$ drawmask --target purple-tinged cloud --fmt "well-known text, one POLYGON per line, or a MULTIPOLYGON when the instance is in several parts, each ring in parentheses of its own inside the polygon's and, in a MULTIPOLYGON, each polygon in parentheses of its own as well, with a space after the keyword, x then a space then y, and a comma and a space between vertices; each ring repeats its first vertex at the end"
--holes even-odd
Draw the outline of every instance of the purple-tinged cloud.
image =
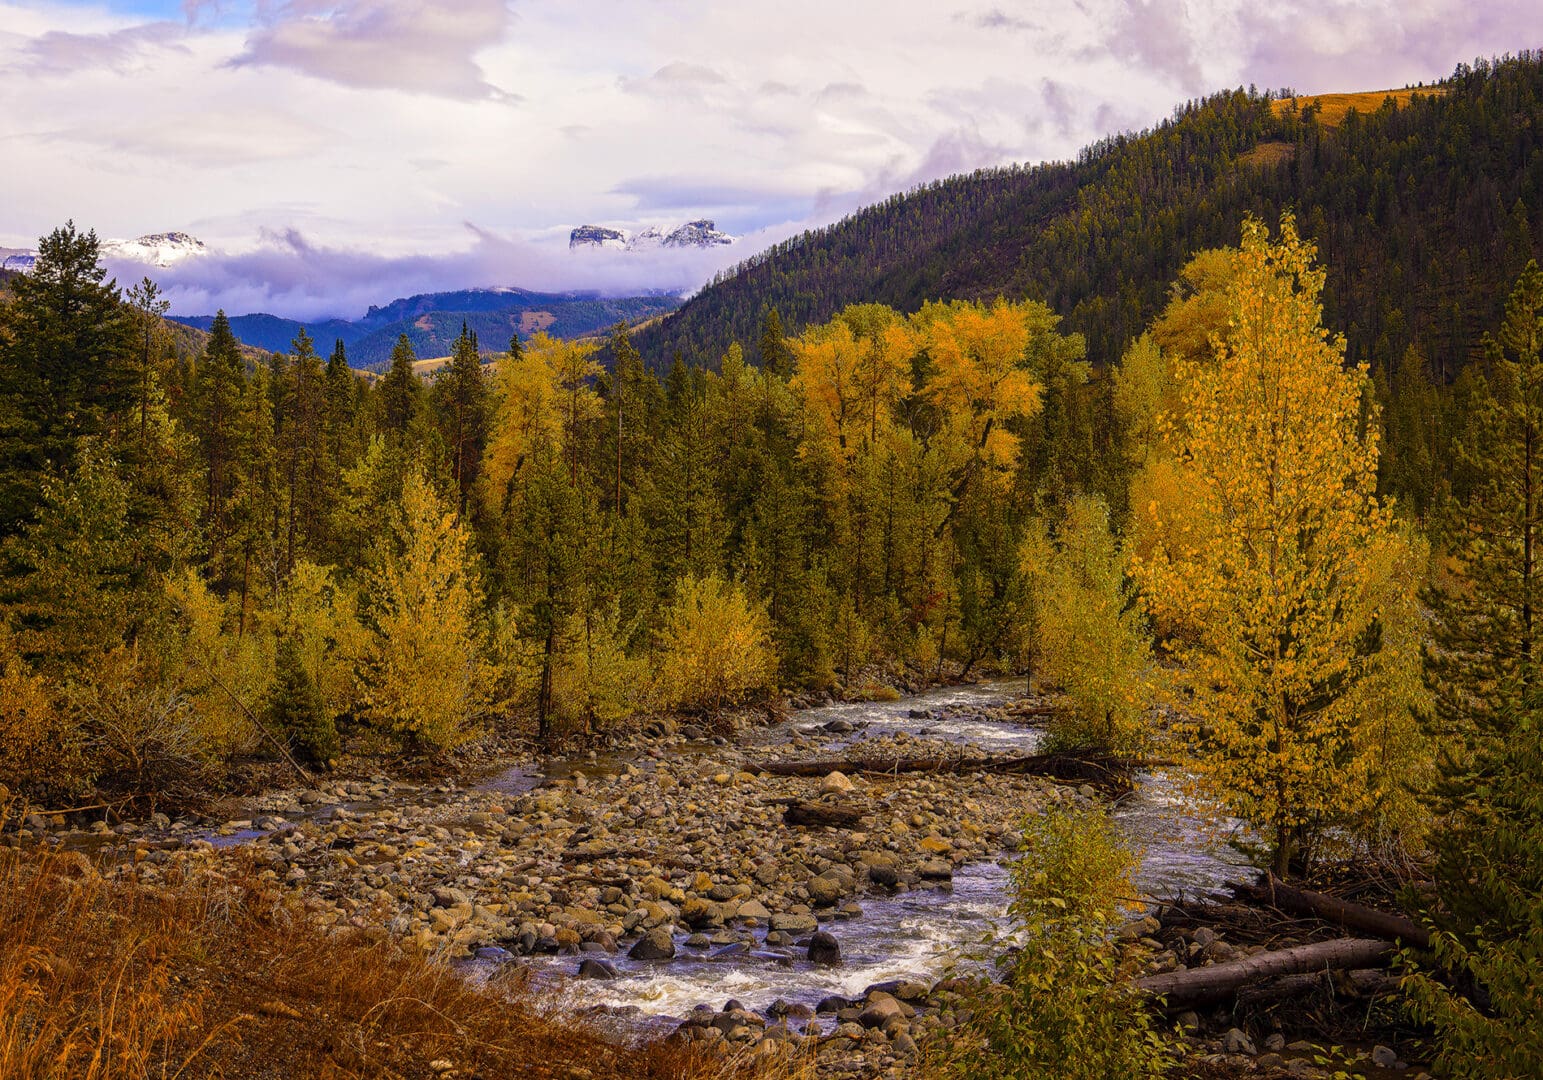
POLYGON ((136 281, 147 273, 162 287, 175 315, 203 315, 222 309, 232 314, 263 312, 295 319, 358 318, 370 306, 417 294, 475 288, 519 287, 542 292, 593 291, 607 297, 696 290, 717 271, 730 266, 786 232, 753 238, 731 246, 706 249, 661 249, 633 252, 569 251, 565 245, 504 238, 468 226, 474 242, 468 250, 453 253, 398 256, 317 246, 293 229, 267 234, 261 247, 246 253, 213 253, 159 270, 133 263, 106 261, 107 268, 121 282, 136 281))
POLYGON ((287 0, 280 3, 259 0, 260 25, 247 39, 245 51, 229 62, 233 66, 268 66, 286 68, 343 85, 363 89, 392 89, 464 100, 517 100, 519 96, 490 84, 475 58, 480 51, 503 40, 511 24, 511 14, 504 0, 287 0))
POLYGON ((69 76, 77 73, 108 70, 120 74, 130 74, 150 63, 155 54, 164 50, 171 50, 186 55, 191 51, 180 41, 186 34, 186 27, 170 22, 152 22, 106 33, 84 34, 61 31, 50 31, 28 41, 21 54, 19 69, 35 75, 52 76, 69 76))

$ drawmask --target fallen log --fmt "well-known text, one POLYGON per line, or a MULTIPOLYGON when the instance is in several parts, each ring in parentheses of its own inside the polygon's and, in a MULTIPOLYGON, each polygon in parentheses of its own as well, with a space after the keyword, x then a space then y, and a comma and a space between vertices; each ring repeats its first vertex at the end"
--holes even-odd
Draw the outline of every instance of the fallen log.
POLYGON ((1233 997, 1241 988, 1282 976, 1341 969, 1370 968, 1385 964, 1396 953, 1396 947, 1388 941, 1376 939, 1344 938, 1263 953, 1240 960, 1146 977, 1136 981, 1137 988, 1151 995, 1164 997, 1167 1007, 1195 1005, 1233 997))
POLYGON ((829 760, 761 762, 748 764, 746 770, 769 775, 796 777, 822 777, 837 770, 843 774, 892 775, 924 772, 953 774, 973 772, 1008 773, 1038 775, 1069 782, 1087 783, 1123 791, 1131 788, 1129 763, 1124 759, 1108 755, 1041 754, 1014 758, 953 757, 938 756, 906 758, 877 756, 829 760))
POLYGON ((1236 993, 1236 1002, 1240 1006, 1264 1004, 1299 997, 1326 990, 1332 993, 1334 986, 1331 978, 1325 970, 1316 972, 1279 976, 1261 983, 1240 987, 1236 993))
POLYGON ((1271 874, 1263 886, 1250 889, 1247 895, 1287 912, 1314 916, 1343 928, 1391 940, 1402 941, 1422 949, 1430 947, 1430 933, 1404 916, 1378 910, 1367 906, 1287 885, 1271 874))
POLYGON ((786 824, 797 826, 852 829, 859 826, 864 811, 857 807, 847 806, 826 802, 817 802, 801 800, 791 800, 782 814, 786 824))

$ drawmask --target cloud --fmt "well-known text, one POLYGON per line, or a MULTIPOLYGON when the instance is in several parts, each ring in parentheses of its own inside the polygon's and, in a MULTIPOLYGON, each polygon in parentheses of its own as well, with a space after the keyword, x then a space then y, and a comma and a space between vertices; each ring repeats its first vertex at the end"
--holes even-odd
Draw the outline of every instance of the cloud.
POLYGON ((1021 16, 1007 14, 999 8, 992 8, 983 11, 967 12, 962 11, 955 14, 953 18, 956 22, 967 23, 982 29, 993 30, 1036 30, 1040 28, 1038 24, 1021 16))
POLYGON ((476 59, 478 53, 502 40, 512 22, 505 0, 291 0, 280 3, 258 0, 262 23, 247 39, 245 51, 228 62, 233 66, 264 66, 285 68, 346 86, 363 89, 391 89, 465 100, 518 100, 518 95, 490 84, 476 59))
POLYGON ((668 98, 698 98, 707 93, 728 87, 729 81, 721 72, 704 65, 676 61, 659 68, 647 77, 638 78, 623 76, 617 79, 619 87, 626 93, 668 98))
POLYGON ((1204 93, 1208 88, 1199 59, 1199 51, 1210 27, 1195 28, 1190 26, 1188 5, 1174 0, 1126 0, 1102 41, 1084 50, 1083 56, 1095 56, 1107 53, 1168 77, 1187 93, 1204 93))
POLYGON ((186 32, 184 27, 172 22, 153 22, 104 33, 85 34, 62 31, 49 31, 29 40, 21 51, 20 70, 44 76, 63 76, 75 73, 106 70, 121 74, 130 74, 149 63, 156 53, 169 49, 190 56, 190 51, 180 40, 186 32))
MULTIPOLYGON (((264 312, 295 319, 358 318, 370 307, 415 294, 463 289, 516 286, 543 291, 593 291, 605 296, 637 295, 657 290, 686 291, 696 288, 713 273, 752 253, 738 245, 713 249, 660 249, 646 252, 568 251, 565 237, 545 243, 503 237, 467 223, 471 246, 466 251, 396 257, 357 249, 318 245, 297 229, 269 230, 258 250, 242 253, 215 253, 149 272, 172 304, 172 315, 205 315, 221 309, 231 313, 264 312)), ((107 261, 107 268, 121 280, 136 280, 148 271, 138 264, 107 261)))

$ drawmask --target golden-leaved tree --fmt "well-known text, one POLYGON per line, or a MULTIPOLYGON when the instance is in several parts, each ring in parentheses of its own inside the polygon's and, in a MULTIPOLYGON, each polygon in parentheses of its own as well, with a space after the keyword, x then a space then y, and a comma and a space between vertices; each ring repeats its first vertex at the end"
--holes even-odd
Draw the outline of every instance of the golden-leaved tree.
POLYGON ((1292 217, 1284 216, 1275 242, 1262 223, 1250 219, 1225 288, 1229 332, 1213 338, 1214 355, 1208 362, 1178 361, 1183 416, 1169 419, 1175 483, 1168 489, 1186 523, 1176 533, 1162 529, 1166 507, 1154 501, 1136 511, 1156 540, 1132 565, 1155 618, 1170 634, 1182 666, 1202 780, 1231 810, 1265 831, 1276 871, 1283 874, 1325 828, 1363 816, 1402 778, 1381 748, 1376 725, 1394 723, 1408 731, 1416 634, 1405 633, 1411 577, 1398 571, 1417 555, 1392 524, 1390 507, 1376 497, 1377 427, 1367 416, 1366 369, 1345 367, 1343 339, 1329 337, 1320 320, 1324 270, 1313 265, 1314 247, 1298 237, 1292 217))
POLYGON ((770 625, 764 606, 750 599, 739 584, 712 574, 704 578, 689 574, 681 578, 661 636, 657 676, 658 698, 667 706, 716 710, 753 692, 772 688, 777 666, 770 625))
POLYGON ((1066 690, 1070 708, 1056 717, 1050 728, 1051 743, 1070 748, 1095 747, 1129 755, 1142 751, 1148 738, 1142 718, 1146 707, 1150 643, 1138 601, 1125 576, 1129 559, 1110 532, 1108 509, 1100 498, 1085 495, 1075 497, 1068 507, 1053 551, 1033 532, 1025 546, 1026 573, 1032 590, 1036 641, 1033 649, 1042 677, 1066 690))
POLYGON ((413 470, 405 479, 401 500, 390 524, 391 537, 367 583, 368 612, 374 633, 360 665, 362 714, 382 728, 436 750, 449 749, 475 735, 474 721, 487 707, 499 673, 490 661, 481 582, 474 560, 470 534, 454 511, 442 500, 419 470, 413 470))

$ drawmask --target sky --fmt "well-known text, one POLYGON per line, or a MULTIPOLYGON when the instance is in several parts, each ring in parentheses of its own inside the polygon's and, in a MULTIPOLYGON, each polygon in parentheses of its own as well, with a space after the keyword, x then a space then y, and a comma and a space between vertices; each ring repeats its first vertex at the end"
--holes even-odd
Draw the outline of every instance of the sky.
POLYGON ((651 288, 688 289, 759 248, 916 184, 973 168, 1068 158, 1103 135, 1153 126, 1184 101, 1240 84, 1312 92, 1390 88, 1445 77, 1457 63, 1538 45, 1536 0, 1272 0, 1058 0, 1054 4, 975 0, 793 0, 697 3, 669 0, 0 0, 0 246, 27 247, 68 217, 108 238, 179 229, 201 238, 216 255, 157 275, 181 314, 267 310, 296 317, 351 316, 410 292, 493 285, 628 292, 651 288), (636 228, 708 217, 743 239, 731 248, 678 254, 568 253, 567 231, 586 222, 636 228))

